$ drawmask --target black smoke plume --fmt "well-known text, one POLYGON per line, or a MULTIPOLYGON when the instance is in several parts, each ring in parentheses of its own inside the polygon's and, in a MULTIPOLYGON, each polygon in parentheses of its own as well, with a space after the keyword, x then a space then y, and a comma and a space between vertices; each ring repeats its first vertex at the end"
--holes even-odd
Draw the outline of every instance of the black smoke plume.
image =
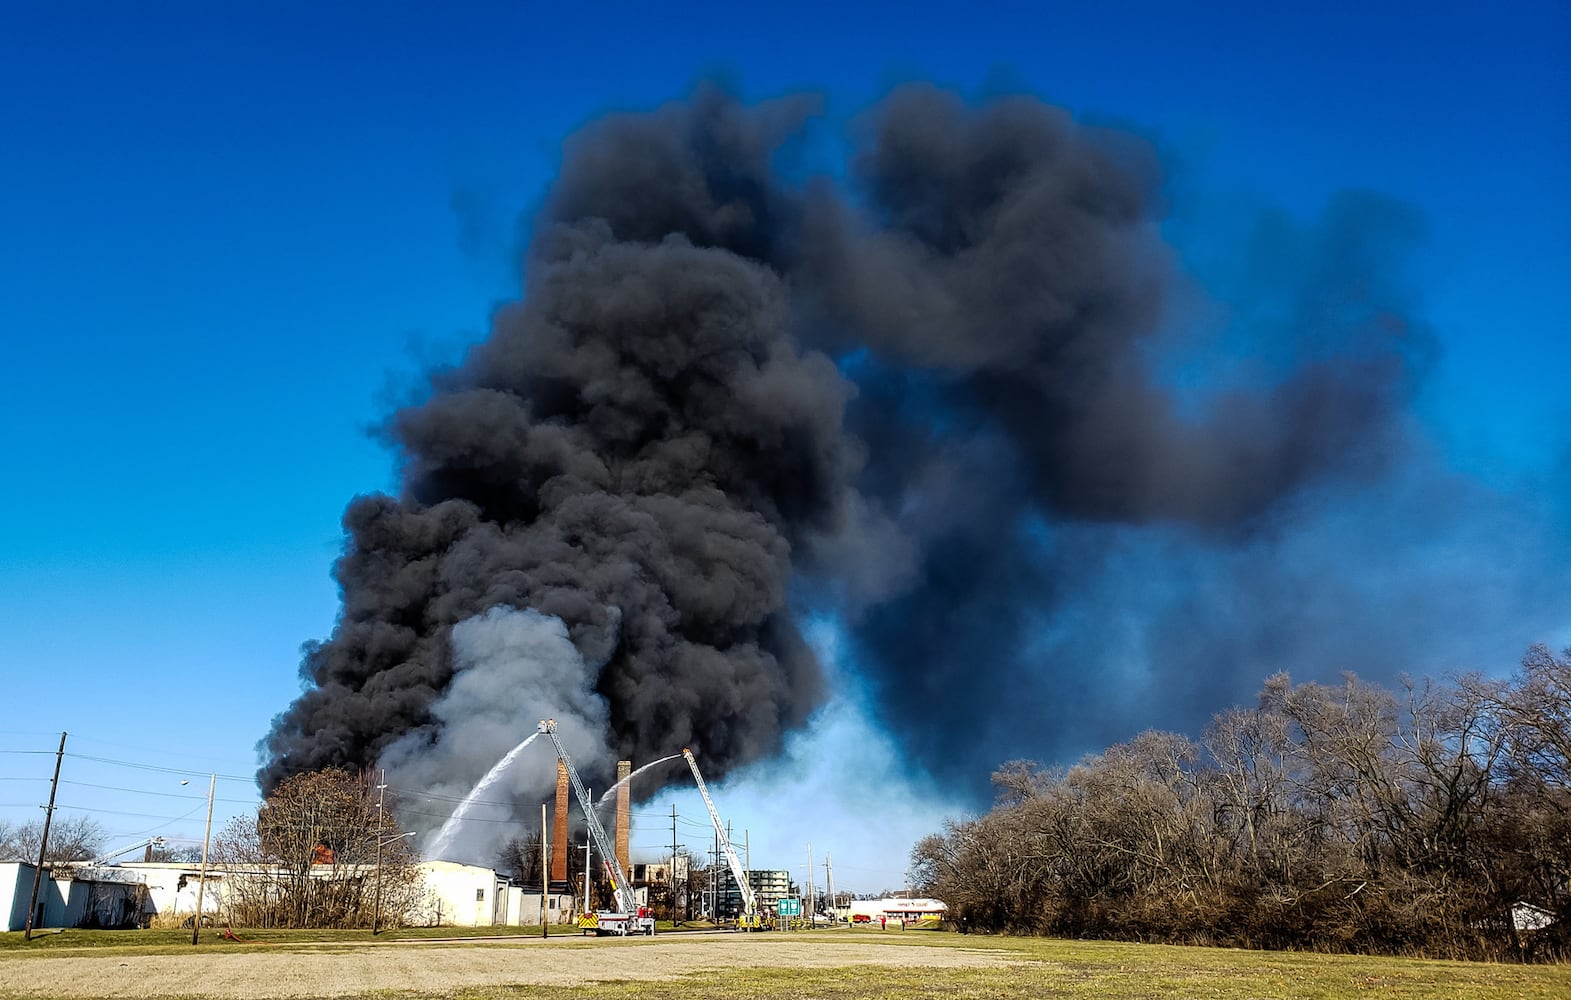
MULTIPOLYGON (((1325 223, 1325 259, 1256 343, 1229 348, 1250 363, 1183 380, 1162 370, 1189 291, 1161 234, 1164 177, 1154 150, 1131 133, 1088 127, 1039 100, 1018 96, 974 104, 930 87, 901 88, 860 120, 846 179, 785 180, 778 163, 816 107, 796 98, 751 108, 709 86, 681 104, 599 120, 566 143, 563 168, 534 224, 524 293, 456 369, 433 374, 430 397, 388 421, 403 468, 401 495, 357 498, 346 513, 347 549, 336 568, 344 606, 333 636, 305 653, 306 691, 274 724, 262 783, 323 764, 372 764, 391 743, 442 739, 431 708, 453 681, 452 628, 500 606, 559 617, 608 706, 607 753, 643 761, 692 744, 714 774, 773 752, 825 697, 821 672, 797 625, 802 607, 839 615, 876 709, 928 770, 959 783, 1022 751, 1041 756, 1164 718, 1152 705, 1118 700, 1130 679, 1087 667, 1085 615, 1110 608, 1083 596, 1138 545, 1221 552, 1258 551, 1318 495, 1359 493, 1406 457, 1405 411, 1430 347, 1405 298, 1383 280, 1382 225, 1403 213, 1371 198, 1339 201, 1325 223)), ((1200 652, 1186 657, 1171 688, 1198 703, 1200 652)), ((1160 649, 1129 671, 1162 676, 1160 649)))

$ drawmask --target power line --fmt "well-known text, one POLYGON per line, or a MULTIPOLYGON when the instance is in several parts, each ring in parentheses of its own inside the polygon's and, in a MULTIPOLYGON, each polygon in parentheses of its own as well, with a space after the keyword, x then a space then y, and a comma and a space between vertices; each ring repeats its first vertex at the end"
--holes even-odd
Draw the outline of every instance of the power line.
POLYGON ((124 811, 68 804, 59 804, 56 809, 77 811, 91 815, 112 815, 164 820, 174 822, 186 817, 173 817, 160 814, 152 814, 130 811, 124 811))
MULTIPOLYGON (((147 764, 85 754, 66 753, 65 757, 150 771, 201 777, 213 774, 219 779, 254 783, 255 776, 219 774, 205 770, 194 770, 147 764)), ((37 751, 26 751, 31 754, 37 751)))
MULTIPOLYGON (((66 784, 130 794, 148 795, 206 802, 207 796, 142 789, 127 788, 65 779, 61 779, 61 784, 66 784)), ((260 798, 237 799, 233 798, 215 798, 214 802, 221 802, 235 804, 260 804, 260 798)))
MULTIPOLYGON (((120 839, 147 836, 192 816, 199 812, 203 807, 199 805, 180 817, 175 817, 145 830, 127 833, 122 833, 118 835, 120 839)), ((189 840, 192 838, 166 838, 173 840, 189 840)))
MULTIPOLYGON (((185 758, 184 756, 167 750, 162 750, 157 748, 123 743, 87 737, 72 737, 75 741, 138 751, 142 753, 158 756, 185 758)), ((209 771, 200 773, 212 773, 209 771)))

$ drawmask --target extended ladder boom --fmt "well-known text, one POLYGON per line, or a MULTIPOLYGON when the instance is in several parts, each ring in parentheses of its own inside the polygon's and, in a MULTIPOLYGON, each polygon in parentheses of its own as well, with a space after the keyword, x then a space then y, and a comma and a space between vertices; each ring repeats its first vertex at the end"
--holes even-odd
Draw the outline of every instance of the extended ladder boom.
POLYGON ((756 900, 746 872, 732 846, 723 824, 691 750, 684 748, 683 753, 695 778, 696 783, 709 813, 718 839, 725 853, 730 870, 740 890, 743 900, 744 914, 751 915, 756 912, 756 900))
POLYGON ((618 909, 625 914, 637 911, 637 903, 611 843, 597 816, 591 800, 570 758, 556 735, 554 720, 545 720, 540 723, 540 730, 550 737, 559 758, 563 764, 585 816, 587 828, 600 854, 611 882, 618 909))

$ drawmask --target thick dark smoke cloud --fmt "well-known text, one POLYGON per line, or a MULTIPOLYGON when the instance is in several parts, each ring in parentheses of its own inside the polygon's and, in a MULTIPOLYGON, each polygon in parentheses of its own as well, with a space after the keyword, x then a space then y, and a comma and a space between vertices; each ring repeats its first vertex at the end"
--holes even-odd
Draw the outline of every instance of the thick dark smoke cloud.
MULTIPOLYGON (((1138 605, 1098 605, 1101 628, 1072 619, 1076 598, 1136 528, 1174 526, 1217 547, 1246 544, 1307 490, 1370 482, 1405 451, 1402 417, 1425 342, 1373 285, 1386 263, 1351 252, 1387 234, 1363 230, 1384 218, 1360 205, 1342 206, 1331 225, 1344 274, 1327 267, 1271 339, 1275 368, 1252 379, 1192 388, 1186 396, 1156 376, 1155 365, 1178 276, 1157 230, 1162 207, 1154 154, 1131 136, 1081 128, 1060 111, 1022 97, 973 108, 942 92, 918 87, 897 94, 875 114, 854 171, 864 197, 859 210, 831 202, 814 223, 819 243, 802 257, 824 316, 871 354, 852 428, 875 445, 866 478, 922 555, 909 584, 852 621, 852 640, 889 726, 915 734, 911 752, 931 771, 954 782, 973 782, 1003 756, 1075 753, 1158 721, 1194 726, 1232 694, 1225 684, 1205 684, 1214 700, 1191 715, 1117 704, 1132 680, 1099 654, 1116 622, 1138 605)), ((1152 649, 1149 669, 1187 688, 1193 670, 1214 674, 1216 663, 1161 664, 1162 650, 1152 649)))
POLYGON ((1273 308, 1211 345, 1229 359, 1175 376, 1166 361, 1207 347, 1182 338, 1189 290, 1161 234, 1164 181, 1156 153, 1135 135, 1081 125, 1061 110, 1024 96, 971 104, 931 87, 899 89, 860 121, 846 180, 783 181, 779 162, 817 106, 795 98, 751 108, 708 86, 684 103, 600 120, 566 143, 562 172, 534 223, 524 299, 498 313, 491 333, 456 370, 434 374, 429 400, 395 413, 388 426, 404 465, 401 495, 358 498, 347 511, 341 622, 304 660, 308 690, 275 723, 263 784, 305 767, 372 763, 390 744, 442 740, 431 706, 453 683, 452 628, 501 605, 561 619, 608 705, 607 749, 640 760, 693 744, 715 774, 770 753, 826 696, 793 608, 838 614, 877 713, 925 769, 968 785, 1007 755, 1050 757, 1155 723, 1190 724, 1235 697, 1233 681, 1265 658, 1204 634, 1263 637, 1295 595, 1259 584, 1310 512, 1369 491, 1413 459, 1407 412, 1431 343, 1388 273, 1414 222, 1400 207, 1368 196, 1343 198, 1298 248, 1312 266, 1258 276, 1274 291, 1273 308), (1255 599, 1225 619, 1184 607, 1184 573, 1227 601, 1226 566, 1255 599), (1179 638, 1183 615, 1206 626, 1179 638))
POLYGON ((747 168, 765 169, 764 144, 735 105, 710 98, 654 116, 612 120, 576 139, 531 251, 526 297, 497 316, 492 332, 457 370, 437 375, 428 402, 395 413, 388 428, 403 457, 403 495, 359 498, 345 516, 349 548, 335 570, 345 596, 341 620, 330 640, 308 650, 303 669, 312 686, 274 725, 264 784, 294 770, 338 762, 369 764, 393 741, 426 727, 439 740, 429 707, 453 679, 450 634, 454 626, 500 605, 560 617, 589 663, 603 664, 595 685, 610 705, 608 744, 619 755, 643 760, 691 744, 717 776, 736 763, 769 754, 823 697, 820 672, 787 606, 792 549, 807 533, 831 530, 849 493, 856 455, 842 423, 850 387, 825 355, 802 350, 790 335, 786 290, 778 274, 739 253, 697 244, 688 235, 746 246, 763 210, 747 168))

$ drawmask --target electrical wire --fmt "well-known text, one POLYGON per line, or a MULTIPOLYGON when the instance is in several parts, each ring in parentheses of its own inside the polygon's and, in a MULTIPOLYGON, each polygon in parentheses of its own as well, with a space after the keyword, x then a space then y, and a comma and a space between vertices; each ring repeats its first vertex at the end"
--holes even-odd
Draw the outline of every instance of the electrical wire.
MULTIPOLYGON (((78 735, 69 737, 73 743, 87 743, 124 749, 134 750, 140 753, 150 754, 155 756, 176 757, 183 760, 188 758, 183 754, 179 754, 166 750, 150 747, 122 743, 78 735)), ((42 735, 54 735, 52 734, 38 734, 42 735)))
MULTIPOLYGON (((137 794, 199 801, 203 802, 207 801, 207 795, 181 793, 129 788, 85 782, 61 778, 60 784, 120 792, 130 794, 137 794)), ((259 804, 261 800, 257 797, 244 799, 216 797, 212 800, 216 803, 241 804, 259 804)))
POLYGON ((123 811, 65 803, 57 803, 56 811, 69 810, 91 815, 113 815, 164 820, 173 822, 185 817, 172 817, 160 814, 152 814, 130 811, 123 811))
MULTIPOLYGON (((199 805, 180 817, 175 817, 165 822, 142 831, 118 834, 121 839, 140 837, 150 835, 175 823, 189 818, 201 811, 202 807, 199 805)), ((166 838, 171 840, 188 839, 186 838, 166 838)))
POLYGON ((157 772, 201 777, 210 775, 220 780, 241 781, 253 784, 256 777, 224 774, 202 770, 194 770, 147 764, 91 755, 67 752, 63 755, 69 758, 157 772))

